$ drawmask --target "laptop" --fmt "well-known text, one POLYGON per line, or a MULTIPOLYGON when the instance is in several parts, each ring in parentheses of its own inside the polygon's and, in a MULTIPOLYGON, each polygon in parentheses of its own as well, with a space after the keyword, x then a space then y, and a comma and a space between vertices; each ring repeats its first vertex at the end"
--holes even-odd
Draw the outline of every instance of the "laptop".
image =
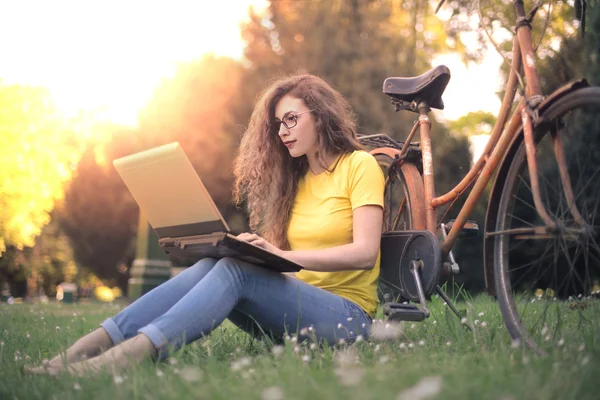
POLYGON ((158 243, 165 252, 187 260, 196 261, 206 257, 233 257, 280 272, 296 272, 302 269, 301 265, 277 255, 262 248, 236 238, 231 231, 179 143, 175 142, 114 160, 113 164, 143 213, 158 236, 158 243))

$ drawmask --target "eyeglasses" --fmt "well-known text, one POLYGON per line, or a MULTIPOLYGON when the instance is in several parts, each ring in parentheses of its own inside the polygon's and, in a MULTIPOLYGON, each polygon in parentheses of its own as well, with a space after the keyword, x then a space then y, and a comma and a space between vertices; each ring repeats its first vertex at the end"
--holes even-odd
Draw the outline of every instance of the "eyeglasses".
POLYGON ((315 110, 311 110, 295 114, 289 114, 283 117, 283 121, 277 118, 274 118, 271 124, 272 129, 278 132, 282 123, 287 129, 292 129, 297 125, 299 116, 300 116, 311 112, 315 110))

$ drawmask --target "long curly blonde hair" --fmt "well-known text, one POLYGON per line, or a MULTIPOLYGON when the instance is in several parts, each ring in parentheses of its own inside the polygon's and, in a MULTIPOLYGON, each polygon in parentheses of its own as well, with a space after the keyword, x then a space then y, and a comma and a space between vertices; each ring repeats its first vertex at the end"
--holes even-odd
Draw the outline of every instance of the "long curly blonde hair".
POLYGON ((308 171, 308 161, 305 155, 294 159, 270 124, 275 117, 275 107, 284 96, 289 95, 302 100, 309 109, 314 110, 315 124, 318 140, 317 158, 324 168, 328 168, 323 158, 324 154, 336 156, 362 149, 356 135, 356 119, 348 103, 343 96, 322 79, 312 75, 298 75, 276 81, 262 93, 253 111, 249 125, 241 140, 240 146, 234 162, 234 171, 235 179, 233 193, 234 200, 239 206, 246 200, 249 214, 250 229, 281 249, 290 249, 286 234, 299 181, 308 171))

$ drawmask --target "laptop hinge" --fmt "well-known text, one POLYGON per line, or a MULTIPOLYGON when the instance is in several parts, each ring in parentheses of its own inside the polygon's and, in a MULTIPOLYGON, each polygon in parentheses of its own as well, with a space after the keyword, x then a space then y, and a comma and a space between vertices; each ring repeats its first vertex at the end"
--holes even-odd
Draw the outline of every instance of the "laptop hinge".
POLYGON ((226 233, 220 232, 214 232, 210 234, 188 236, 172 238, 172 237, 159 238, 159 247, 166 249, 176 247, 181 249, 192 248, 215 246, 225 237, 226 233))

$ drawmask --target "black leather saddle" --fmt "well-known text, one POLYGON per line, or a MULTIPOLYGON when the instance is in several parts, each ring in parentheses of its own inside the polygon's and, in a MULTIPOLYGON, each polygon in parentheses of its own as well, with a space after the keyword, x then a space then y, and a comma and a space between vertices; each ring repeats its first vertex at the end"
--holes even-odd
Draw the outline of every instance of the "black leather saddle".
POLYGON ((440 65, 419 76, 410 78, 396 77, 392 77, 385 79, 383 86, 383 92, 395 99, 410 103, 414 101, 420 102, 425 100, 431 108, 440 109, 444 109, 444 105, 441 97, 450 79, 450 70, 445 65, 440 65))

